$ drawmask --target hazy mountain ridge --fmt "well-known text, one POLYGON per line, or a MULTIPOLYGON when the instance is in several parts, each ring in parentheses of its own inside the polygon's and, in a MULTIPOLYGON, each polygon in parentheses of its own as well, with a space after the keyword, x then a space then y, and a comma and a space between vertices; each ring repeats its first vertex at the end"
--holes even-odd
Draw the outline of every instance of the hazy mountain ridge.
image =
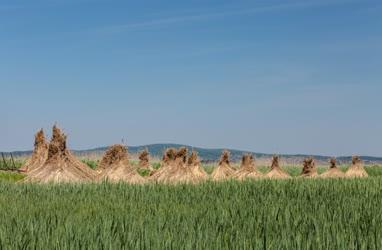
MULTIPOLYGON (((205 162, 212 162, 216 161, 220 158, 221 152, 225 149, 210 149, 197 147, 193 147, 188 145, 174 144, 149 144, 151 145, 133 146, 128 146, 129 153, 133 154, 137 153, 145 148, 149 149, 150 155, 158 158, 162 157, 163 153, 166 148, 173 147, 178 148, 184 146, 190 150, 188 151, 195 150, 198 152, 201 159, 205 162)), ((284 154, 279 155, 287 162, 296 163, 301 161, 305 158, 311 156, 315 158, 319 162, 327 162, 330 158, 329 156, 296 154, 294 155, 284 154)), ((239 161, 244 153, 251 153, 257 158, 261 158, 265 159, 270 158, 272 154, 259 153, 247 151, 231 149, 227 149, 231 152, 231 157, 233 161, 239 161)), ((105 151, 108 147, 98 147, 98 148, 83 150, 73 150, 74 153, 79 156, 94 155, 101 156, 105 151)), ((382 157, 362 156, 361 157, 366 163, 371 164, 375 163, 378 164, 382 164, 382 157)), ((33 151, 15 151, 13 152, 3 152, 7 158, 11 153, 15 157, 29 156, 33 151)), ((336 159, 341 163, 347 163, 351 161, 351 156, 341 156, 336 159)))

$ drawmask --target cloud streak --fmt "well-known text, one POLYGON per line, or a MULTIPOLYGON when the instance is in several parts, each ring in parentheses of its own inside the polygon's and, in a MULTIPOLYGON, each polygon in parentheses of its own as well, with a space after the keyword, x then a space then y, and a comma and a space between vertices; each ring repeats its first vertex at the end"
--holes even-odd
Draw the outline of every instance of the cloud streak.
POLYGON ((233 16, 248 15, 267 12, 278 11, 298 10, 301 9, 319 7, 331 5, 345 4, 357 1, 355 0, 331 0, 329 1, 309 1, 293 2, 262 6, 246 9, 233 10, 200 14, 191 15, 185 16, 171 17, 139 22, 117 25, 102 27, 97 29, 97 32, 104 33, 117 33, 126 31, 133 30, 148 28, 152 28, 159 27, 167 25, 173 25, 181 23, 192 22, 204 21, 206 20, 223 18, 233 16))

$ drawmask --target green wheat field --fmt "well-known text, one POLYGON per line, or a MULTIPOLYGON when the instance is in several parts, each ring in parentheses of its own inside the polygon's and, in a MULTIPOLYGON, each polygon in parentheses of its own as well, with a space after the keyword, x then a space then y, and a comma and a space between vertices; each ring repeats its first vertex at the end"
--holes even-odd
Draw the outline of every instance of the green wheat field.
MULTIPOLYGON (((365 179, 310 179, 272 180, 208 182, 197 185, 162 185, 156 184, 138 185, 102 183, 80 184, 59 184, 46 185, 17 183, 24 175, 8 172, 0 172, 0 249, 382 249, 382 168, 378 166, 366 166, 370 177, 365 179)), ((297 175, 302 168, 296 167, 284 168, 292 175, 297 175)), ((260 167, 261 171, 266 171, 266 167, 260 167)), ((319 173, 325 170, 321 167, 319 173)))

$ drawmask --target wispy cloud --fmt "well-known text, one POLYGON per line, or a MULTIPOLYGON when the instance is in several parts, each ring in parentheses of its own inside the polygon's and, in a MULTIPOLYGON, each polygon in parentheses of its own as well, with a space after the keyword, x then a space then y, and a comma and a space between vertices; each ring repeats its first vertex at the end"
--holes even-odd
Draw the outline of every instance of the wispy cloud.
POLYGON ((309 8, 319 7, 323 6, 343 4, 358 1, 356 0, 331 0, 309 1, 305 0, 300 2, 292 2, 270 5, 259 6, 253 8, 233 10, 217 12, 199 14, 182 16, 171 17, 156 19, 146 21, 129 23, 125 24, 102 27, 97 29, 97 32, 106 33, 115 33, 132 30, 138 29, 149 28, 153 28, 162 26, 167 25, 171 25, 188 22, 194 22, 227 17, 231 16, 248 15, 259 13, 275 11, 280 11, 295 10, 309 8))

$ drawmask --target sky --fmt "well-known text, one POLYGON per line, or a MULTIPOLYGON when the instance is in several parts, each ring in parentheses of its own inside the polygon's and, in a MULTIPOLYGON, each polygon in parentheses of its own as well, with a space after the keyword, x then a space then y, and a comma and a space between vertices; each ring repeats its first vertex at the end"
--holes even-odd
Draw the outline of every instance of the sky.
POLYGON ((338 156, 356 154, 382 157, 382 117, 381 113, 382 73, 382 2, 378 0, 229 0, 149 1, 97 0, 0 0, 0 104, 2 108, 0 122, 0 151, 32 150, 34 134, 41 127, 50 136, 52 125, 56 123, 68 134, 68 145, 74 149, 86 149, 119 143, 123 140, 129 145, 140 145, 156 143, 177 143, 210 148, 232 148, 266 153, 315 154, 338 156))

